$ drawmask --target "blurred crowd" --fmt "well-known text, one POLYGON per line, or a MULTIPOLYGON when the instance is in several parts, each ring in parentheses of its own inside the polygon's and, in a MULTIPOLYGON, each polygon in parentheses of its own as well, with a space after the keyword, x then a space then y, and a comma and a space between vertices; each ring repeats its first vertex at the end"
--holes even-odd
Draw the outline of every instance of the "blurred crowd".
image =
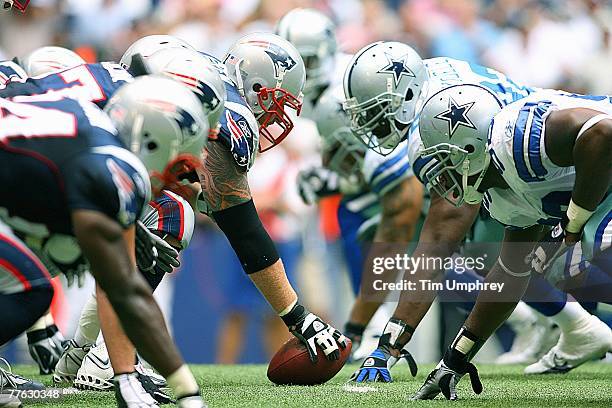
MULTIPOLYGON (((3 13, 0 17, 0 60, 21 56, 42 45, 60 45, 73 49, 88 61, 117 60, 132 42, 145 35, 167 33, 184 39, 200 50, 222 57, 235 40, 247 32, 273 30, 279 18, 295 7, 312 7, 324 11, 338 24, 338 37, 342 52, 353 53, 368 43, 379 40, 396 40, 408 43, 419 51, 422 57, 447 56, 495 68, 517 81, 527 85, 596 94, 612 94, 612 0, 32 0, 28 13, 3 13)), ((287 334, 285 327, 270 327, 275 322, 266 320, 267 307, 243 273, 230 247, 213 225, 202 216, 192 247, 185 255, 184 265, 175 288, 160 292, 171 294, 167 304, 179 345, 183 348, 196 347, 194 353, 186 352, 192 361, 211 362, 261 361, 266 355, 261 350, 273 351, 287 334), (205 310, 206 320, 200 328, 205 331, 195 336, 193 319, 194 310, 205 310), (180 290, 197 291, 195 297, 205 298, 206 306, 185 300, 190 294, 172 295, 180 290), (257 341, 262 346, 253 348, 253 339, 262 326, 272 335, 257 341), (203 358, 197 343, 217 341, 203 358), (264 324, 249 328, 252 319, 264 324), (184 329, 180 320, 186 316, 184 329), (176 296, 184 302, 177 305, 176 296)), ((298 170, 316 159, 316 127, 303 119, 288 140, 259 160, 249 176, 256 203, 268 230, 278 244, 290 277, 302 290, 313 311, 327 317, 338 327, 342 327, 352 296, 344 270, 334 213, 334 203, 324 203, 317 209, 305 207, 298 196, 295 179, 298 170)))

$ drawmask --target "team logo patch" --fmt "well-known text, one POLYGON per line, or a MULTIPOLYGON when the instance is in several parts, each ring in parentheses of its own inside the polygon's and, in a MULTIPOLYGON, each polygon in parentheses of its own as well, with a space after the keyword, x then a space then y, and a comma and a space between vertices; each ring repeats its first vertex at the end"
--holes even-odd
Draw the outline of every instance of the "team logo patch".
POLYGON ((228 109, 225 113, 227 126, 230 134, 231 146, 231 152, 237 164, 241 166, 247 166, 251 155, 253 136, 249 126, 245 119, 241 119, 235 120, 228 109))
POLYGON ((281 47, 275 44, 265 41, 248 41, 247 44, 259 47, 264 48, 266 53, 273 62, 275 73, 275 78, 279 79, 284 73, 293 69, 298 63, 281 47))
POLYGON ((452 137, 459 126, 464 126, 469 128, 476 129, 476 127, 467 115, 471 108, 474 106, 475 102, 470 102, 460 105, 450 97, 449 98, 448 109, 435 116, 436 119, 444 120, 448 123, 449 131, 449 137, 452 137))
POLYGON ((133 208, 137 191, 137 187, 130 176, 112 159, 107 159, 106 163, 111 175, 113 181, 117 189, 120 207, 118 213, 118 220, 124 225, 129 225, 134 222, 137 216, 135 207, 133 208))
POLYGON ((388 65, 377 71, 377 73, 386 74, 390 74, 393 76, 394 86, 397 87, 403 76, 412 77, 417 77, 414 73, 407 65, 407 60, 408 56, 406 55, 397 59, 388 54, 384 53, 388 61, 388 65))
POLYGON ((374 366, 374 359, 371 357, 370 357, 366 359, 363 364, 363 367, 370 367, 374 366))

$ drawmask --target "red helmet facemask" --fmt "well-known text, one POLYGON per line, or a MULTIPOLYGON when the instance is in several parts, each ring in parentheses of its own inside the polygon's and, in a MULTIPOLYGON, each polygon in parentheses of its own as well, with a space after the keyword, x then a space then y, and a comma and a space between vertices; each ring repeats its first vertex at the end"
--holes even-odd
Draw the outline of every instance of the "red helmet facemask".
POLYGON ((204 152, 202 158, 197 158, 190 154, 180 154, 165 167, 163 173, 155 172, 150 172, 151 185, 153 197, 158 197, 164 189, 170 190, 187 198, 190 190, 185 184, 193 183, 198 181, 198 177, 197 173, 203 168, 204 152))
POLYGON ((262 87, 258 92, 258 100, 263 112, 258 118, 260 135, 259 152, 261 153, 266 151, 281 143, 290 133, 294 125, 289 115, 285 111, 286 106, 296 111, 299 117, 302 106, 302 102, 292 94, 281 88, 270 88, 262 87))
POLYGON ((13 7, 24 13, 28 6, 30 2, 30 0, 14 0, 13 3, 13 7))

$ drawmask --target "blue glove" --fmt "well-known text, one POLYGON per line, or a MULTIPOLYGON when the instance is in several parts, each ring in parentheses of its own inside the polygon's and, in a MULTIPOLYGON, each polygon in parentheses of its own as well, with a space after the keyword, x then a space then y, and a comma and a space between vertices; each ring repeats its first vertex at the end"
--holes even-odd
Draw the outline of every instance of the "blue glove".
POLYGON ((359 369, 351 376, 350 380, 360 383, 363 382, 384 382, 388 383, 393 381, 389 370, 403 357, 408 362, 411 374, 415 376, 417 372, 417 368, 416 363, 410 353, 406 350, 401 350, 399 357, 392 356, 389 350, 388 346, 383 345, 374 350, 364 361, 359 369))

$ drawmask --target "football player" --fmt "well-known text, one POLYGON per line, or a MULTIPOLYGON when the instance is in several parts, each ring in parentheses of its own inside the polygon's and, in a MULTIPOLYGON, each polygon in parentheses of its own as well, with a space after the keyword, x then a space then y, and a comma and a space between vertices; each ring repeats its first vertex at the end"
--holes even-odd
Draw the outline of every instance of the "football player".
MULTIPOLYGON (((0 99, 3 114, 0 152, 3 156, 2 181, 7 188, 0 201, 6 215, 2 227, 4 263, 0 280, 3 328, 0 344, 10 340, 31 325, 48 307, 53 293, 47 270, 36 256, 12 232, 9 226, 17 221, 29 223, 32 231, 41 234, 57 233, 74 234, 81 249, 91 265, 91 270, 99 285, 98 299, 103 290, 142 354, 162 373, 180 398, 180 405, 202 406, 197 383, 180 357, 169 336, 162 316, 144 280, 135 271, 134 251, 135 223, 150 195, 150 176, 162 178, 169 183, 176 182, 185 170, 192 171, 201 162, 200 153, 207 140, 208 125, 199 101, 190 91, 170 80, 153 77, 144 77, 118 91, 106 107, 107 116, 92 104, 74 100, 49 97, 47 102, 18 103, 0 99), (36 191, 30 189, 24 180, 37 180, 36 191), (130 145, 134 153, 123 148, 130 145), (48 208, 43 213, 35 209, 48 208), (168 149, 175 144, 179 149, 168 149)), ((120 406, 155 406, 155 401, 143 392, 133 365, 126 371, 116 373, 116 395, 120 406)))
MULTIPOLYGON (((524 98, 537 90, 518 84, 495 70, 448 58, 435 58, 422 61, 416 52, 405 44, 394 42, 378 42, 365 47, 357 53, 345 75, 345 95, 348 99, 345 106, 352 119, 352 130, 372 149, 387 154, 409 134, 409 153, 411 164, 417 177, 427 186, 426 172, 434 163, 433 158, 423 157, 418 135, 418 115, 425 95, 452 84, 475 83, 488 87, 505 104, 524 98)), ((479 242, 498 242, 501 234, 499 223, 487 217, 478 217, 479 206, 451 207, 434 190, 416 251, 425 258, 443 258, 452 256, 473 226, 477 233, 475 237, 479 242)), ((435 294, 430 292, 420 294, 406 290, 401 296, 397 307, 382 336, 378 348, 357 373, 355 379, 359 381, 392 380, 388 368, 396 361, 393 355, 399 355, 428 309, 435 294)), ((565 295, 542 280, 534 279, 531 284, 536 293, 548 292, 547 302, 529 302, 532 306, 559 325, 569 343, 580 348, 599 337, 600 327, 578 303, 565 301, 565 295), (583 331, 575 330, 579 325, 583 331)))
MULTIPOLYGON (((104 338, 113 337, 114 341, 107 347, 113 358, 109 360, 106 344, 99 343, 96 348, 90 348, 97 338, 100 330, 100 323, 97 318, 96 300, 92 298, 82 311, 76 335, 64 352, 58 364, 54 377, 55 382, 69 381, 77 387, 102 391, 113 388, 113 368, 109 363, 117 364, 118 360, 134 363, 134 352, 128 343, 120 344, 117 340, 123 333, 119 331, 108 332, 103 330, 104 338), (122 351, 114 353, 119 345, 122 351)), ((184 84, 199 98, 213 131, 209 132, 209 139, 217 139, 220 115, 223 110, 226 99, 225 85, 208 59, 193 50, 177 47, 160 50, 147 57, 147 65, 152 73, 167 76, 184 84)), ((141 221, 158 236, 164 236, 170 245, 179 251, 185 248, 189 241, 184 238, 192 236, 194 217, 191 206, 195 206, 195 202, 199 186, 181 187, 172 192, 166 190, 161 200, 152 201, 149 205, 158 211, 149 213, 154 218, 146 216, 141 221)), ((140 269, 154 291, 165 274, 170 272, 179 264, 160 260, 161 269, 156 266, 153 270, 140 265, 140 269)), ((147 371, 148 375, 155 379, 154 373, 147 371)), ((177 257, 173 255, 167 260, 172 261, 177 257)), ((162 381, 157 381, 157 385, 164 385, 162 381)))
MULTIPOLYGON (((403 153, 398 151, 391 159, 376 158, 376 154, 368 154, 367 165, 370 176, 374 176, 374 170, 380 168, 382 173, 375 173, 377 182, 383 183, 374 190, 369 189, 364 182, 361 166, 366 150, 352 144, 333 148, 337 154, 334 162, 341 163, 341 157, 351 151, 351 155, 362 155, 355 167, 356 173, 349 175, 347 170, 339 179, 337 173, 328 170, 336 166, 315 166, 301 171, 298 177, 299 191, 305 202, 311 204, 325 196, 340 193, 344 194, 337 213, 345 253, 354 294, 358 295, 363 265, 362 243, 373 239, 380 214, 379 198, 386 195, 387 211, 380 232, 388 238, 377 237, 377 241, 396 241, 401 237, 406 243, 413 227, 408 207, 419 208, 421 196, 416 193, 413 207, 405 178, 411 175, 403 153), (405 208, 401 211, 393 210, 393 194, 385 194, 392 191, 403 198, 405 208), (395 167, 382 171, 384 162, 395 163, 395 167), (398 182, 405 187, 396 189, 398 182)), ((323 127, 329 130, 328 135, 322 135, 325 140, 332 142, 331 133, 343 123, 345 116, 338 115, 336 122, 329 116, 338 113, 332 89, 342 85, 342 77, 352 56, 339 51, 336 35, 336 27, 329 17, 315 9, 296 8, 283 16, 277 24, 276 33, 293 44, 305 62, 306 78, 302 116, 317 122, 327 120, 323 127), (332 111, 328 112, 318 106, 324 94, 330 95, 324 105, 332 111)), ((366 325, 372 315, 378 308, 379 302, 366 302, 358 296, 351 311, 349 320, 345 326, 344 332, 353 342, 353 350, 357 351, 366 325)))
MULTIPOLYGON (((612 216, 612 200, 609 194, 612 172, 609 158, 612 151, 612 102, 608 96, 587 96, 548 91, 542 91, 506 106, 489 89, 476 85, 450 86, 432 95, 423 108, 420 120, 420 131, 425 155, 436 158, 436 164, 425 172, 436 193, 456 206, 484 203, 491 216, 506 226, 502 249, 495 265, 486 277, 486 282, 505 283, 501 301, 489 292, 481 292, 474 308, 442 359, 413 398, 432 399, 442 392, 447 399, 457 399, 456 385, 464 374, 469 374, 474 392, 480 393, 482 388, 476 368, 470 361, 486 340, 506 318, 525 291, 532 275, 541 275, 555 285, 561 285, 580 299, 594 301, 609 301, 612 282, 610 275, 610 224, 612 216)), ((554 372, 566 372, 587 360, 604 356, 612 347, 612 333, 607 326, 601 325, 602 340, 589 347, 587 356, 581 350, 563 349, 564 338, 540 361, 554 372)))

